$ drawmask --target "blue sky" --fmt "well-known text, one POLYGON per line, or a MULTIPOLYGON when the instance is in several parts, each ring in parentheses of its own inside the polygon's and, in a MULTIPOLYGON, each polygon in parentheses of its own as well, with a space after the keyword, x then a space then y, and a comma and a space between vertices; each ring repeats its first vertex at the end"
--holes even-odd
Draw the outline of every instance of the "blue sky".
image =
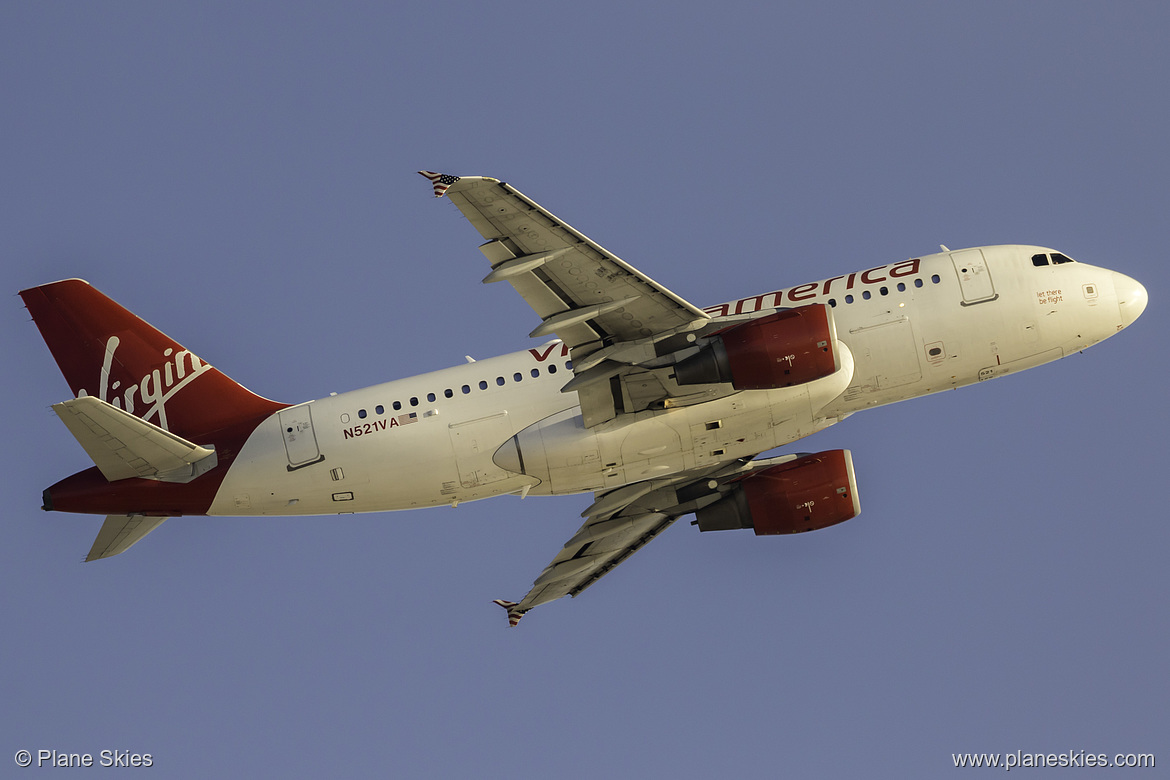
POLYGON ((2 322, 3 396, 12 416, 5 450, 0 767, 18 750, 151 752, 159 776, 648 777, 939 776, 957 752, 1150 752, 1170 764, 1165 499, 1166 270, 1168 10, 1158 3, 675 4, 597 4, 174 3, 6 4, 0 11, 0 242, 2 287, 12 294, 2 322), (507 285, 484 286, 478 235, 449 203, 434 200, 418 168, 504 179, 638 268, 700 306, 954 247, 1013 242, 1044 244, 1143 281, 1152 303, 1134 328, 1084 353, 1027 373, 857 415, 801 446, 853 449, 863 514, 847 524, 790 539, 703 533, 681 522, 582 597, 542 607, 512 631, 491 598, 517 598, 577 526, 585 498, 502 499, 418 512, 322 518, 173 519, 124 557, 81 565, 101 519, 40 512, 40 490, 90 462, 48 407, 69 393, 15 291, 74 275, 90 282, 256 392, 291 403, 527 347, 535 316, 507 285))

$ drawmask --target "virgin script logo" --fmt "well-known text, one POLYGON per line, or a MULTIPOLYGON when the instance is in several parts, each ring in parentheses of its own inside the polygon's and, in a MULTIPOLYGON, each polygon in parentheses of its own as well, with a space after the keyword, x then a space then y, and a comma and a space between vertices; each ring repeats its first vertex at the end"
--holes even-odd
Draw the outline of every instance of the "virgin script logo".
MULTIPOLYGON (((157 426, 169 431, 166 414, 166 402, 193 380, 213 367, 204 362, 190 351, 183 349, 177 352, 172 348, 167 348, 163 353, 164 363, 123 388, 121 380, 110 382, 115 353, 120 343, 119 336, 110 336, 105 347, 98 387, 98 398, 120 409, 149 421, 153 417, 157 417, 157 426), (139 406, 145 407, 139 412, 139 406)), ((79 395, 89 395, 83 388, 79 395)))

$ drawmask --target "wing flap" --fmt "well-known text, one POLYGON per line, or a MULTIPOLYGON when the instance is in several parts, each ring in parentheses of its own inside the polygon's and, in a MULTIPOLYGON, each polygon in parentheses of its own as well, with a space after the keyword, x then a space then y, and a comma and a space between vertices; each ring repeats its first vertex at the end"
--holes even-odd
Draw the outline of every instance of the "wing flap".
POLYGON ((217 461, 214 449, 197 445, 95 397, 83 396, 51 406, 107 479, 111 482, 134 477, 170 482, 188 482, 214 467, 217 461))

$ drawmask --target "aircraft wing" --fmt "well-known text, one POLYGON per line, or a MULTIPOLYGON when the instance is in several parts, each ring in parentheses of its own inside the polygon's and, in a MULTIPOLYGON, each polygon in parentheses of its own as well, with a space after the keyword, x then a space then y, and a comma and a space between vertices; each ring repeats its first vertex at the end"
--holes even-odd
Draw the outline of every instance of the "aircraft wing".
POLYGON ((536 338, 554 333, 571 348, 598 342, 630 342, 703 324, 710 316, 629 265, 504 182, 485 177, 457 177, 420 171, 434 182, 435 196, 447 196, 487 241, 480 248, 493 267, 485 282, 509 281, 543 321, 530 335, 536 338))
POLYGON ((613 418, 617 413, 608 381, 641 361, 655 358, 653 344, 667 337, 701 328, 711 320, 710 316, 606 250, 506 183, 487 177, 462 177, 419 171, 432 181, 435 195, 448 197, 487 241, 479 247, 493 268, 483 282, 508 281, 543 320, 529 335, 537 338, 554 334, 571 348, 575 378, 564 390, 579 392, 587 426, 613 418))
POLYGON ((498 599, 493 602, 508 610, 509 625, 515 626, 523 615, 532 608, 567 595, 576 596, 617 566, 671 525, 678 515, 648 512, 609 521, 595 521, 591 517, 548 565, 534 582, 531 590, 519 603, 498 599), (610 532, 595 539, 591 536, 610 532), (610 523, 620 527, 606 528, 610 523))
POLYGON ((514 627, 524 614, 535 607, 568 595, 575 597, 622 563, 672 524, 677 518, 712 504, 724 495, 718 487, 752 472, 796 459, 797 454, 754 460, 741 459, 702 470, 694 470, 669 477, 630 484, 605 493, 595 494, 595 502, 582 513, 585 522, 535 580, 532 589, 518 602, 499 599, 494 602, 508 611, 509 624, 514 627))

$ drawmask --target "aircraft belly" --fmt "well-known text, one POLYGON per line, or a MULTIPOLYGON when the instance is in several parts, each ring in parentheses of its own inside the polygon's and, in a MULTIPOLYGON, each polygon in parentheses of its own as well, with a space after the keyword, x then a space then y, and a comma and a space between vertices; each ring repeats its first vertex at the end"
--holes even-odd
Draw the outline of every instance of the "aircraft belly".
POLYGON ((524 429, 496 452, 497 464, 542 480, 538 492, 557 494, 597 491, 758 454, 808 435, 839 420, 821 410, 844 391, 854 373, 854 360, 847 346, 840 349, 841 368, 830 376, 794 387, 747 391, 693 406, 624 415, 602 425, 586 428, 579 408, 562 411, 524 429))
POLYGON ((922 372, 912 322, 908 316, 889 316, 849 328, 844 337, 855 357, 856 368, 852 381, 845 394, 847 400, 866 394, 887 390, 916 382, 921 378, 922 372))
POLYGON ((359 440, 345 440, 318 427, 319 454, 309 463, 292 465, 281 425, 288 421, 275 415, 257 428, 232 464, 207 514, 236 516, 322 514, 374 511, 438 505, 452 501, 443 489, 458 484, 458 474, 447 442, 436 443, 431 437, 410 434, 381 438, 372 435, 359 440))
MULTIPOLYGON (((325 398, 294 408, 294 413, 274 414, 255 430, 232 465, 208 513, 234 516, 326 514, 394 510, 453 504, 532 488, 539 484, 536 479, 506 471, 492 462, 495 449, 519 429, 571 402, 571 397, 539 391, 508 398, 516 403, 512 411, 482 405, 473 419, 451 419, 442 408, 422 408, 414 416, 376 413, 353 420, 355 409, 377 407, 391 392, 377 388, 377 396, 344 395, 325 398)), ((477 409, 464 407, 474 416, 477 409)))

